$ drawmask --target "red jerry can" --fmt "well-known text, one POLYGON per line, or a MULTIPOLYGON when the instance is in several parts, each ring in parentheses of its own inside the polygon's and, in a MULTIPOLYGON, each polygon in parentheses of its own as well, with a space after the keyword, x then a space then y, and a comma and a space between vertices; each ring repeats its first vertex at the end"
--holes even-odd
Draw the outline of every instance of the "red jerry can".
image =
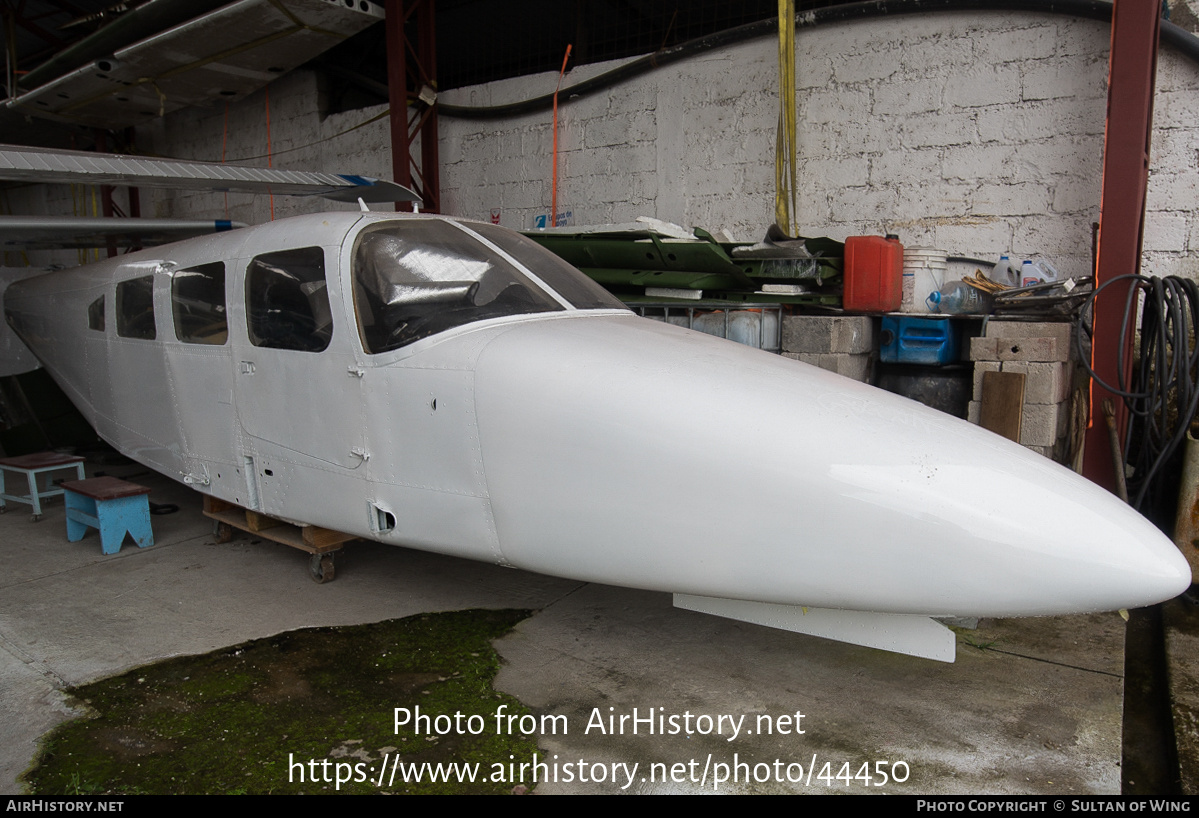
POLYGON ((843 278, 844 282, 843 307, 846 311, 865 312, 891 312, 900 310, 902 298, 903 247, 897 236, 889 234, 885 237, 873 236, 850 236, 845 241, 843 278))

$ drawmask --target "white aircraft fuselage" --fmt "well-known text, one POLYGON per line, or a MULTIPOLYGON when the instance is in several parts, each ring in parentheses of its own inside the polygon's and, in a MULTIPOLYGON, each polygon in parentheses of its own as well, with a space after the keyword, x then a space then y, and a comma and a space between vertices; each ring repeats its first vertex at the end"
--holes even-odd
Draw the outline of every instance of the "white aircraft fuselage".
POLYGON ((1180 553, 1153 525, 1105 491, 1060 466, 973 425, 888 393, 785 358, 633 315, 582 275, 532 243, 502 228, 440 217, 346 212, 298 217, 171 245, 14 283, 4 299, 10 323, 104 438, 127 456, 218 498, 283 519, 334 529, 370 539, 588 581, 670 592, 684 607, 952 661, 954 639, 928 616, 1035 616, 1140 607, 1173 597, 1189 586, 1190 570, 1180 553))

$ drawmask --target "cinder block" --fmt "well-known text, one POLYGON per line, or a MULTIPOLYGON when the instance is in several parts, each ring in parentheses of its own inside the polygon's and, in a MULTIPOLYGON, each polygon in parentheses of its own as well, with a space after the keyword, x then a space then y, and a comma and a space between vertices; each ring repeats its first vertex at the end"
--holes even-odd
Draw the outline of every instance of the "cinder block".
POLYGON ((865 354, 874 350, 874 320, 868 316, 784 316, 782 328, 782 349, 787 352, 812 354, 817 353, 865 354))
POLYGON ((981 401, 983 376, 985 372, 996 372, 1000 371, 1000 363, 996 361, 977 361, 974 366, 973 390, 972 394, 974 403, 981 401))
POLYGON ((971 361, 1000 361, 998 345, 1000 339, 996 338, 978 337, 971 337, 969 355, 971 361))
POLYGON ((1043 456, 1048 458, 1053 459, 1054 446, 1043 446, 1027 445, 1026 448, 1043 456))
MULTIPOLYGON (((971 400, 968 404, 968 413, 967 417, 968 421, 977 425, 980 421, 981 404, 981 400, 971 400)), ((976 395, 977 393, 977 386, 976 388, 976 395)))
POLYGON ((799 362, 822 368, 831 369, 831 366, 822 366, 822 353, 804 353, 782 352, 782 356, 799 362))
POLYGON ((996 320, 992 320, 987 323, 985 336, 989 338, 998 338, 1023 340, 1033 338, 1054 338, 1059 349, 1069 349, 1072 335, 1072 324, 1060 322, 1027 322, 996 320))
POLYGON ((1020 214, 1039 214, 1046 213, 1053 198, 1053 191, 1045 184, 1029 182, 1006 184, 985 184, 980 186, 971 202, 983 212, 995 213, 1000 212, 1020 214))
POLYGON ((1069 358, 1069 349, 1061 347, 1058 343, 1058 339, 1053 337, 1042 337, 1038 338, 1014 339, 993 338, 984 340, 997 342, 998 361, 1053 362, 1066 362, 1069 358))
POLYGON ((1024 362, 1004 361, 1000 365, 1003 372, 1021 372, 1026 375, 1025 404, 1055 405, 1065 400, 1069 393, 1071 383, 1068 365, 1060 362, 1024 362))
POLYGON ((1058 438, 1060 422, 1064 413, 1059 410, 1059 406, 1055 404, 1026 404, 1022 416, 1020 443, 1026 446, 1040 446, 1053 447, 1058 438))
POLYGON ((872 369, 872 356, 868 354, 838 354, 834 356, 838 359, 834 371, 841 375, 860 382, 866 383, 870 381, 872 369))
POLYGON ((856 109, 846 107, 843 102, 838 105, 843 118, 845 110, 866 110, 868 107, 875 116, 895 115, 900 116, 907 116, 937 111, 941 111, 942 105, 939 87, 931 83, 915 81, 901 81, 884 84, 877 94, 872 107, 867 104, 856 109))
POLYGON ((952 72, 947 79, 943 98, 946 106, 964 107, 968 108, 1002 104, 1015 104, 1021 102, 1021 65, 1014 63, 1008 63, 997 66, 988 66, 981 69, 965 72, 952 72))
POLYGON ((807 353, 795 353, 785 352, 781 354, 787 358, 809 364, 861 382, 869 382, 871 372, 872 356, 867 354, 807 353))

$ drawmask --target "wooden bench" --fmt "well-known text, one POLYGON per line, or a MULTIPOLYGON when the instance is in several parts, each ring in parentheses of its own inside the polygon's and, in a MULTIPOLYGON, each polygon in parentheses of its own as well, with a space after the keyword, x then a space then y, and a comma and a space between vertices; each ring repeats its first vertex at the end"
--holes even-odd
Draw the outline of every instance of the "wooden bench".
POLYGON ((7 511, 6 501, 20 502, 32 506, 32 518, 35 522, 41 519, 42 513, 41 503, 43 499, 64 494, 60 488, 39 489, 37 475, 60 470, 75 470, 78 480, 84 480, 84 457, 48 452, 13 457, 0 458, 0 513, 7 511), (5 470, 24 474, 28 483, 29 495, 5 494, 5 470))
POLYGON ((103 554, 114 554, 118 552, 128 533, 140 549, 154 545, 150 519, 148 495, 152 489, 112 477, 99 477, 90 479, 64 482, 61 486, 65 493, 68 541, 73 542, 81 540, 89 527, 99 529, 103 554))

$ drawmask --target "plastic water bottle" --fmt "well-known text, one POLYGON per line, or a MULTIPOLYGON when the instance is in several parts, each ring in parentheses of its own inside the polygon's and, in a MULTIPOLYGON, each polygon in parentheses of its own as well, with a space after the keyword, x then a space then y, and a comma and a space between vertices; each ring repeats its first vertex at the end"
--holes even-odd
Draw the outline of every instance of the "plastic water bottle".
POLYGON ((947 284, 929 295, 926 303, 931 312, 936 312, 946 314, 982 314, 989 313, 991 308, 991 300, 986 294, 960 281, 955 281, 947 284))
POLYGON ((1023 262, 1020 275, 1020 287, 1026 287, 1041 283, 1043 279, 1042 272, 1031 260, 1025 259, 1023 262))
POLYGON ((1059 281, 1063 278, 1056 268, 1046 259, 1042 259, 1035 263, 1040 271, 1042 280, 1046 282, 1054 282, 1059 281))
POLYGON ((1008 255, 1002 254, 999 261, 994 267, 992 272, 991 279, 999 283, 1008 284, 1014 284, 1017 280, 1017 271, 1013 269, 1013 265, 1008 255))

